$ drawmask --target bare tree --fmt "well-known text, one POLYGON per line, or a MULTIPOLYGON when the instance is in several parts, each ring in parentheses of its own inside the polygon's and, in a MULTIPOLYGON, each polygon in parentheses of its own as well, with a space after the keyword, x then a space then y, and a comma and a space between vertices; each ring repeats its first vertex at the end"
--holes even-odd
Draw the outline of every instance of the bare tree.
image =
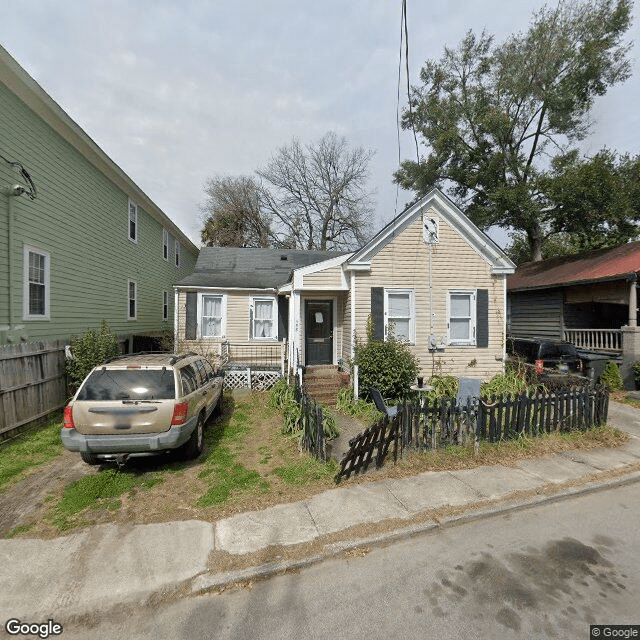
POLYGON ((201 232, 202 241, 208 246, 265 247, 269 246, 270 233, 269 216, 262 208, 262 190, 259 184, 253 177, 247 176, 232 177, 231 176, 211 178, 204 188, 207 198, 201 209, 203 225, 201 232))
POLYGON ((273 220, 274 241, 278 246, 313 250, 348 250, 357 248, 367 241, 373 207, 372 194, 365 189, 368 176, 368 165, 375 152, 359 147, 350 150, 346 138, 340 138, 333 132, 328 132, 317 143, 303 146, 294 138, 290 145, 281 147, 273 156, 264 169, 258 170, 257 174, 263 179, 263 204, 273 220))

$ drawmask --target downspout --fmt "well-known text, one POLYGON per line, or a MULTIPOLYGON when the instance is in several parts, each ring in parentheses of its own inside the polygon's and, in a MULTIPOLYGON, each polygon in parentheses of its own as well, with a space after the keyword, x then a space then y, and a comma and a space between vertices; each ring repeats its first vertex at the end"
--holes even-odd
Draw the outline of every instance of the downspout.
POLYGON ((13 310, 13 289, 12 285, 13 279, 13 228, 14 206, 14 197, 21 194, 16 192, 16 186, 5 189, 4 194, 7 198, 7 248, 8 252, 7 259, 8 271, 7 292, 8 298, 7 321, 10 330, 13 325, 13 319, 14 315, 13 310))

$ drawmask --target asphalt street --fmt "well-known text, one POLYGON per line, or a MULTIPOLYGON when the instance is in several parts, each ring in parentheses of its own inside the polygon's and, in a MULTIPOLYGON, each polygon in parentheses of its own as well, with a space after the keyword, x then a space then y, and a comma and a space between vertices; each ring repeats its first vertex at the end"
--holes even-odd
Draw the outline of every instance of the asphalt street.
POLYGON ((178 639, 222 638, 229 639, 403 638, 499 639, 506 638, 541 638, 588 639, 590 624, 640 624, 640 534, 636 523, 640 505, 640 485, 635 483, 475 521, 444 527, 384 547, 357 550, 295 572, 201 596, 188 597, 134 611, 112 612, 109 618, 67 622, 62 618, 64 640, 87 638, 178 639))

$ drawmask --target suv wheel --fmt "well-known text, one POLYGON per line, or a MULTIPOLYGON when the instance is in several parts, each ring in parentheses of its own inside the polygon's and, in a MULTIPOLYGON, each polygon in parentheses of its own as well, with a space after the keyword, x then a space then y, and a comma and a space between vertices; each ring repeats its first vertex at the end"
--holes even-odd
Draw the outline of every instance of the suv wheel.
POLYGON ((182 456, 186 459, 196 459, 202 452, 204 444, 204 419, 203 414, 200 413, 196 426, 189 439, 182 447, 181 450, 182 456))
POLYGON ((92 465, 97 465, 101 463, 101 462, 95 454, 88 452, 80 452, 81 457, 83 461, 87 464, 92 465))

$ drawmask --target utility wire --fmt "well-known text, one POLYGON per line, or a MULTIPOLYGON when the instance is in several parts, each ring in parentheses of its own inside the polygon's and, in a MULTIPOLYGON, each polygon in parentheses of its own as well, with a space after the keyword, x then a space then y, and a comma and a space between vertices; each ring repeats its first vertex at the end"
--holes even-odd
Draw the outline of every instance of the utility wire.
POLYGON ((18 169, 21 175, 28 184, 29 184, 30 188, 23 191, 31 200, 35 199, 37 195, 37 191, 34 183, 30 175, 23 165, 18 161, 13 161, 9 159, 0 153, 0 159, 4 161, 11 166, 16 169, 18 169))

